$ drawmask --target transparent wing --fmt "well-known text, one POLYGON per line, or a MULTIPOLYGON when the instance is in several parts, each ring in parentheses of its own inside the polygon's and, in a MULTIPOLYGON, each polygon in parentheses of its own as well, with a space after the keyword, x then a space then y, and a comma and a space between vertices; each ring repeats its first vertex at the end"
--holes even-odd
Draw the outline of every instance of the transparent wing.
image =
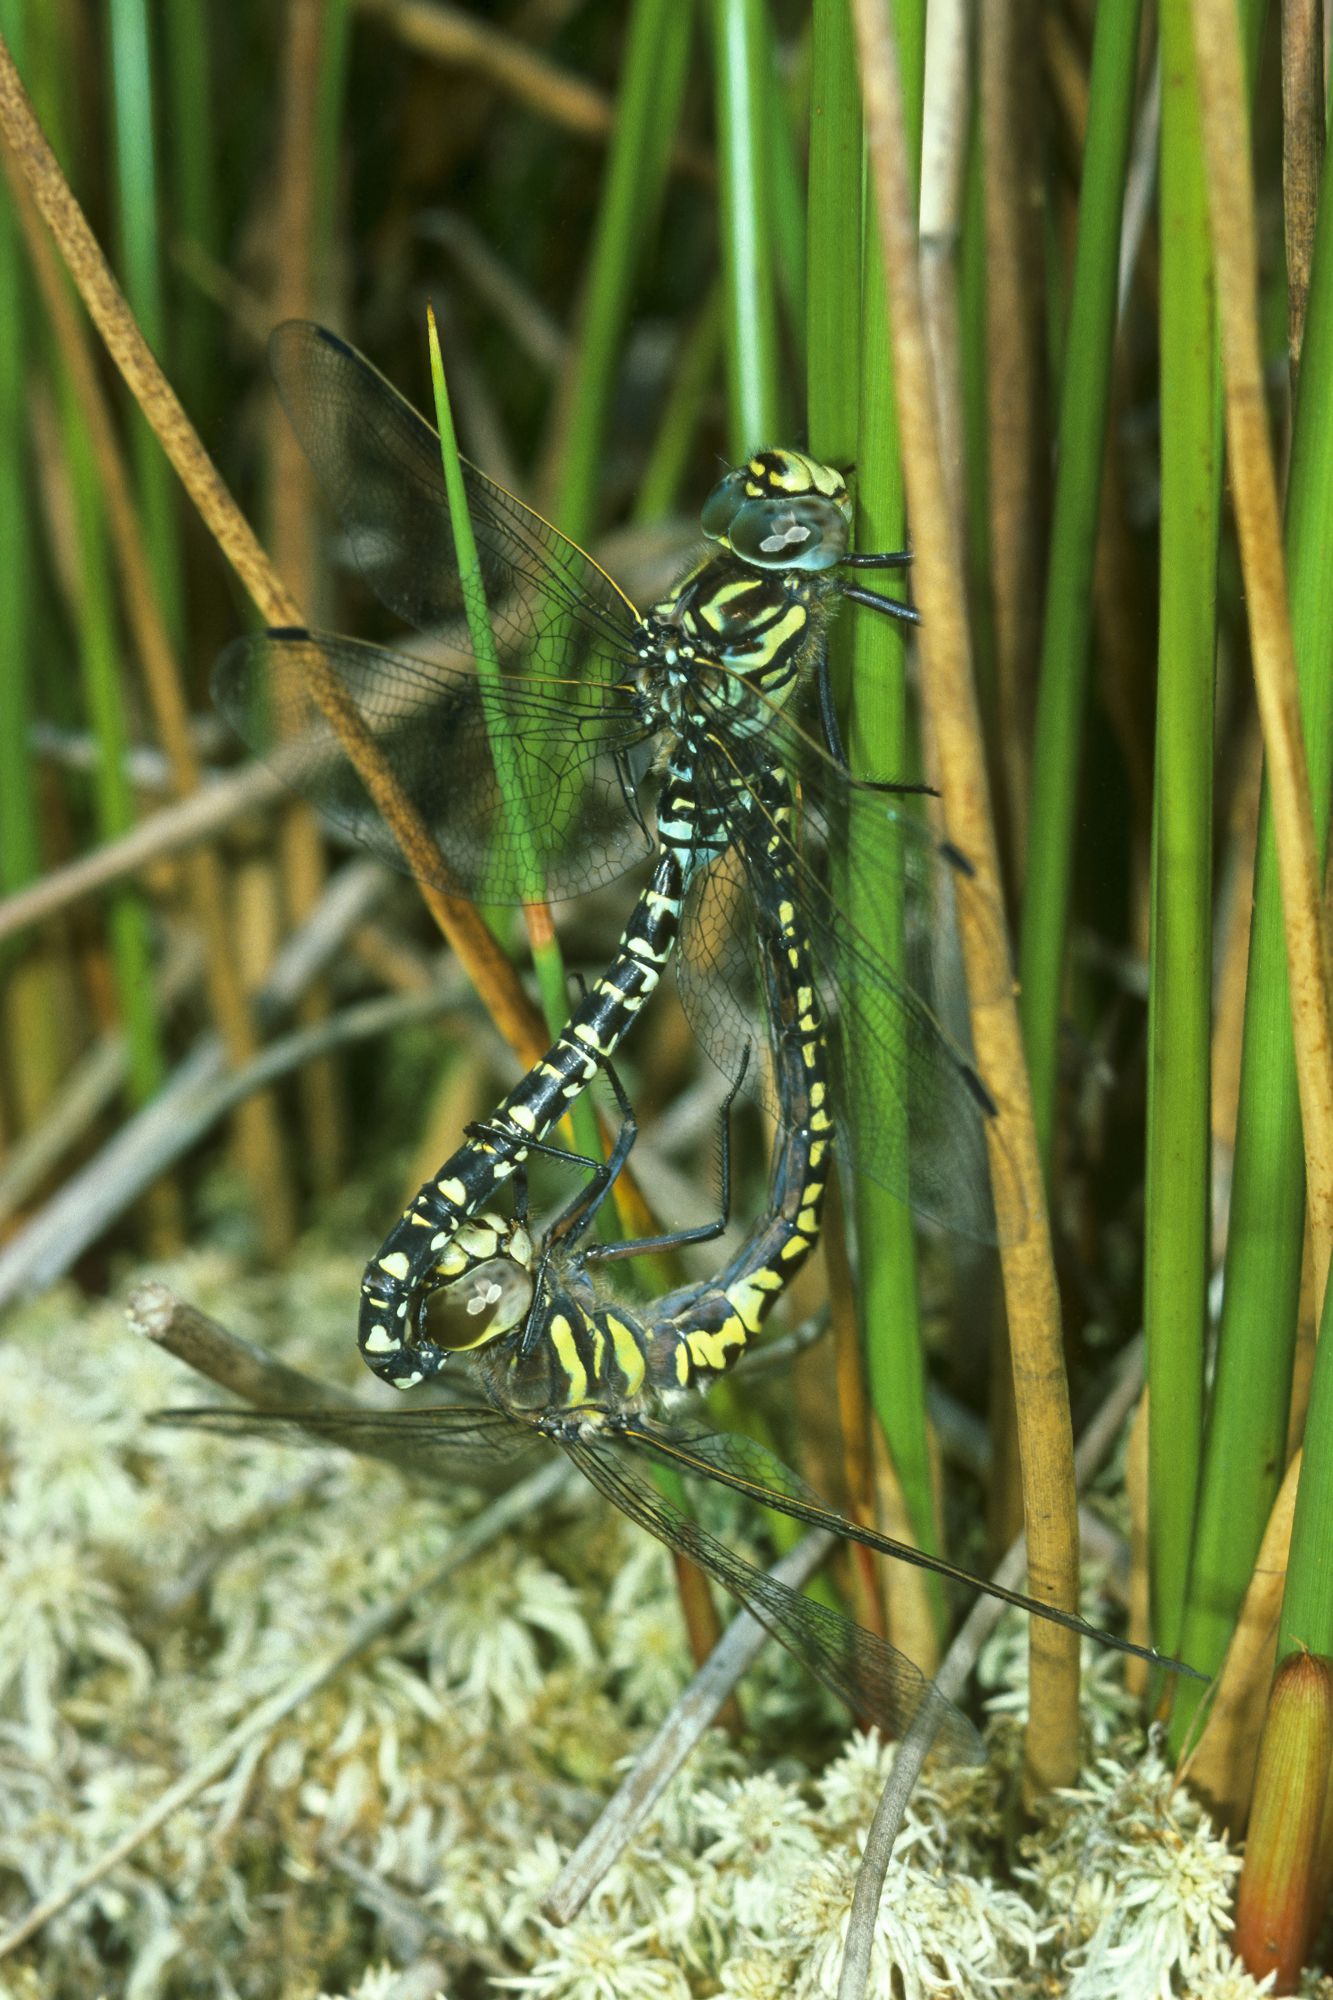
MULTIPOLYGON (((339 514, 361 575, 387 609, 421 631, 430 632, 459 618, 463 607, 437 433, 361 354, 324 327, 294 319, 277 326, 269 341, 269 360, 279 397, 323 489, 339 514)), ((487 600, 503 652, 529 656, 534 670, 570 672, 583 679, 617 679, 633 655, 639 620, 635 607, 583 550, 465 460, 465 484, 487 600)))
POLYGON ((677 1472, 692 1473, 728 1487, 755 1502, 883 1554, 930 1571, 1052 1623, 1056 1623, 1102 1645, 1197 1679, 1207 1679, 1189 1666, 1127 1640, 1021 1592, 1014 1591, 849 1519, 823 1501, 799 1475, 758 1441, 726 1432, 672 1432, 642 1420, 626 1420, 619 1429, 626 1441, 677 1472))
MULTIPOLYGON (((942 1025, 931 1002, 958 988, 955 907, 965 897, 994 941, 992 985, 998 986, 1005 961, 998 923, 961 856, 934 835, 907 800, 849 780, 789 719, 775 713, 766 723, 763 748, 791 772, 799 805, 795 827, 785 832, 756 801, 736 816, 737 846, 694 879, 687 902, 676 974, 686 1012, 706 1050, 733 1079, 748 1048, 750 1079, 766 1085, 769 1108, 781 1120, 786 1108, 774 1099, 771 1068, 761 1059, 771 1036, 764 1009, 763 955, 755 918, 783 899, 792 901, 810 950, 830 1052, 834 1111, 862 1169, 922 1214, 983 1243, 997 1241, 992 1172, 1009 1180, 1006 1215, 1022 1216, 993 1102, 967 1053, 942 1025), (870 937, 887 936, 890 951, 870 937)), ((701 792, 720 796, 746 746, 711 738, 698 772, 701 792)))
POLYGON ((445 869, 415 867, 452 893, 501 904, 577 894, 618 876, 649 852, 650 840, 637 814, 627 759, 644 732, 626 698, 607 684, 535 675, 505 677, 497 687, 481 682, 469 648, 442 644, 432 660, 295 628, 238 640, 223 652, 212 675, 214 702, 249 747, 337 825, 399 870, 413 871, 379 807, 346 755, 327 711, 328 691, 373 742, 392 780, 439 847, 445 869))
POLYGON ((877 1721, 888 1734, 900 1738, 927 1700, 938 1706, 936 1752, 952 1763, 984 1762, 985 1753, 975 1729, 959 1709, 944 1698, 906 1656, 835 1611, 793 1591, 744 1560, 634 1476, 614 1448, 582 1440, 565 1447, 583 1473, 625 1516, 715 1578, 808 1669, 857 1713, 877 1721))
POLYGON ((361 1455, 373 1456, 403 1469, 441 1479, 468 1465, 488 1465, 520 1455, 541 1441, 534 1430, 492 1407, 465 1405, 378 1412, 325 1406, 297 1409, 226 1410, 213 1407, 175 1408, 152 1412, 151 1422, 168 1427, 190 1428, 233 1437, 258 1437, 270 1442, 303 1445, 332 1444, 361 1455))

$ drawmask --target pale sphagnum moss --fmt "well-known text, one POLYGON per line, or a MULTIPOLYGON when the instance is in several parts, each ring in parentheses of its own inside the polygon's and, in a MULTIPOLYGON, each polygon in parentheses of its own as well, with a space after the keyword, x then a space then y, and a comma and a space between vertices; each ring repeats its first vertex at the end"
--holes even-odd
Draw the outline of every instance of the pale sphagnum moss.
MULTIPOLYGON (((156 2000, 215 1990, 257 2000, 420 2000, 511 1989, 547 2000, 787 2000, 834 1993, 858 1852, 892 1753, 856 1735, 818 1772, 790 1752, 816 1759, 834 1710, 774 1647, 741 1691, 754 1739, 710 1735, 578 1923, 558 1932, 540 1916, 541 1896, 647 1728, 664 1711, 688 1672, 665 1554, 576 1487, 524 1533, 489 1551, 247 1753, 13 1962, 0 1966, 0 1995, 80 2000, 111 1991, 156 2000)), ((146 1428, 148 1409, 210 1397, 182 1368, 127 1333, 118 1304, 90 1310, 68 1291, 37 1302, 11 1322, 0 1422, 0 1899, 7 1922, 122 1833, 168 1784, 446 1546, 453 1527, 485 1503, 460 1480, 428 1487, 342 1456, 146 1428)), ((1097 1661, 1087 1722, 1101 1756, 1083 1789, 1055 1802, 1020 1852, 1006 1851, 1026 1641, 1016 1621, 991 1648, 992 1762, 980 1771, 940 1772, 919 1786, 895 1856, 878 1924, 873 1990, 912 2000, 1176 1995, 1244 2000, 1258 1991, 1231 1962, 1226 1936, 1235 1858, 1125 1724, 1116 1663, 1097 1661)), ((358 1270, 315 1244, 282 1280, 256 1281, 216 1253, 152 1274, 315 1376, 363 1388, 347 1327, 358 1270)), ((755 1524, 710 1493, 704 1517, 757 1555, 755 1524)))

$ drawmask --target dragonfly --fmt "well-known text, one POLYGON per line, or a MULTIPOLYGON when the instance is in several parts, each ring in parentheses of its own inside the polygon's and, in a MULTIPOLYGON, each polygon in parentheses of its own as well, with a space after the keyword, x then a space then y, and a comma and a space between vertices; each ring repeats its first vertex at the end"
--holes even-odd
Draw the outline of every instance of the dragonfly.
POLYGON ((835 1537, 914 1563, 1108 1645, 1178 1671, 1193 1671, 1059 1609, 986 1580, 856 1522, 833 1508, 767 1447, 748 1437, 665 1423, 657 1415, 735 1364, 750 1348, 770 1308, 807 1256, 817 1235, 830 1159, 829 1118, 822 1106, 823 1027, 807 1006, 810 971, 800 933, 793 925, 790 944, 765 961, 776 1087, 786 1109, 772 1157, 765 1208, 722 1269, 638 1307, 605 1290, 599 1267, 618 1258, 719 1236, 730 1210, 730 1095, 721 1115, 721 1213, 707 1224, 655 1238, 606 1246, 588 1241, 590 1226, 630 1153, 638 1124, 611 1062, 604 1065, 620 1106, 622 1126, 611 1154, 535 1242, 521 1200, 512 1216, 484 1212, 468 1226, 466 1263, 445 1285, 471 1326, 449 1351, 472 1396, 466 1403, 383 1412, 325 1408, 257 1411, 190 1409, 161 1412, 160 1421, 222 1433, 329 1443, 449 1479, 468 1461, 512 1455, 542 1440, 560 1449, 622 1514, 717 1581, 852 1710, 899 1737, 929 1701, 937 1752, 952 1761, 975 1761, 982 1753, 974 1726, 901 1652, 836 1611, 794 1592, 720 1542, 641 1477, 638 1466, 654 1464, 713 1482, 835 1537))
POLYGON ((442 855, 439 886, 489 904, 576 896, 646 862, 650 871, 616 949, 551 1048, 416 1195, 365 1270, 358 1329, 362 1355, 380 1377, 405 1390, 449 1365, 425 1324, 429 1297, 467 1262, 469 1230, 616 1050, 674 952, 682 1003, 702 1043, 728 1076, 764 1088, 763 960, 786 927, 807 938, 829 1040, 831 1093, 861 1169, 949 1228, 982 1241, 997 1240, 992 1174, 1011 1183, 1000 1213, 1023 1216, 990 1091, 929 1004, 952 974, 953 906, 964 896, 998 939, 999 920, 961 853, 933 835, 901 790, 851 779, 840 759, 824 642, 829 619, 843 598, 909 619, 911 610, 849 580, 846 570, 902 567, 906 553, 852 554, 847 483, 836 470, 788 449, 761 451, 720 481, 701 514, 707 549, 661 602, 642 613, 582 549, 471 465, 463 470, 499 675, 480 673, 469 636, 436 434, 359 353, 323 327, 291 321, 275 330, 269 354, 281 401, 342 525, 360 573, 384 606, 419 635, 410 652, 292 627, 236 641, 215 669, 214 699, 244 740, 331 819, 399 868, 405 865, 392 832, 310 690, 330 677, 442 855), (856 911, 902 908, 906 956, 896 965, 866 935, 856 911), (804 727, 793 698, 813 684, 830 750, 804 727), (830 890, 828 859, 837 857, 839 895, 830 890))

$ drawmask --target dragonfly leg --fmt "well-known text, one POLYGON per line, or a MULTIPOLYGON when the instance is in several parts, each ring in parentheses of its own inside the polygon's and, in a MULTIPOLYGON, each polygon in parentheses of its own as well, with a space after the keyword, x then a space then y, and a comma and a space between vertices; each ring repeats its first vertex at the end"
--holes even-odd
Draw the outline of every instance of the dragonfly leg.
POLYGON ((904 569, 911 566, 914 560, 914 552, 909 548, 899 550, 880 552, 850 553, 843 556, 840 567, 904 569))
POLYGON ((730 1220, 731 1196, 731 1114, 735 1099, 742 1086, 749 1065, 749 1052, 747 1048, 738 1074, 727 1093, 719 1112, 719 1157, 720 1195, 718 1216, 709 1222, 653 1236, 629 1240, 614 1244, 590 1246, 581 1253, 586 1261, 607 1261, 714 1240, 724 1232, 730 1220))
POLYGON ((840 581, 838 585, 839 593, 847 599, 875 610, 904 624, 917 625, 921 623, 920 614, 913 605, 888 598, 874 591, 840 581))
POLYGON ((827 747, 832 760, 845 772, 850 769, 835 705, 827 646, 820 648, 816 679, 820 716, 827 747))

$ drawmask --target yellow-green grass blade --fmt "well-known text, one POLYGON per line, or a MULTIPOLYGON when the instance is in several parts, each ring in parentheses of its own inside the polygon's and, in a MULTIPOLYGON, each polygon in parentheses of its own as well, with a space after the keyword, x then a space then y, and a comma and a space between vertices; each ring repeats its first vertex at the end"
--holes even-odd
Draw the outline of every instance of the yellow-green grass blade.
POLYGON ((1039 677, 1028 851, 1020 946, 1020 1004, 1040 1150, 1049 1176, 1054 1126, 1058 1050, 1080 769, 1080 751, 1088 681, 1092 587, 1114 339, 1122 209, 1136 83, 1141 0, 1123 0, 1096 11, 1087 132, 1080 186, 1077 244, 1059 414, 1058 462, 1039 677))
POLYGON ((1157 720, 1151 866, 1144 1309, 1150 1412, 1170 1413, 1149 1430, 1149 1501, 1152 1628, 1162 1646, 1173 1651, 1180 1639, 1201 1456, 1211 1220, 1210 1049, 1212 967, 1213 735, 1217 570, 1221 483, 1220 349, 1215 310, 1197 86, 1191 28, 1186 9, 1167 6, 1161 16, 1162 119, 1161 158, 1161 502, 1157 720))

